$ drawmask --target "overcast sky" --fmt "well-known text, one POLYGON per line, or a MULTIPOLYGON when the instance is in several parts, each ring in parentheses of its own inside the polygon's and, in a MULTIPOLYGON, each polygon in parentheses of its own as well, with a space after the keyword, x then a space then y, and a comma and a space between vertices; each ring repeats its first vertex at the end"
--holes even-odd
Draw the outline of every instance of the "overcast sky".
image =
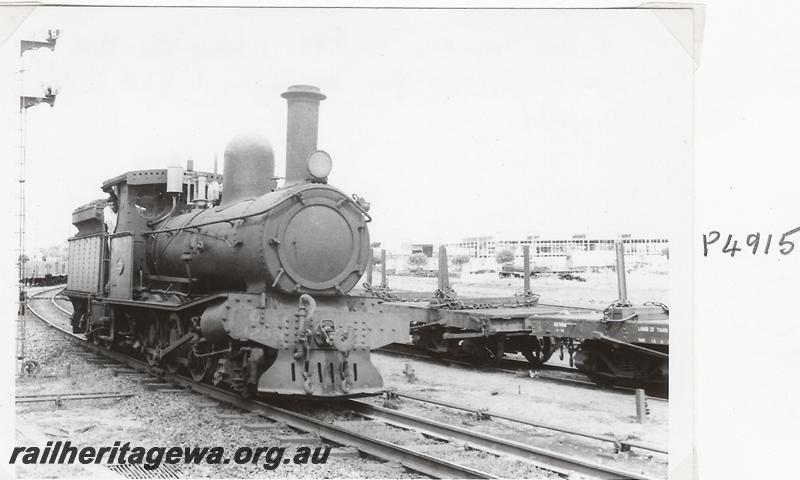
MULTIPOLYGON (((316 84, 329 97, 321 105, 319 147, 333 155, 332 184, 350 193, 358 193, 372 202, 372 239, 394 245, 404 241, 436 241, 497 232, 554 234, 593 233, 608 235, 630 232, 666 235, 665 219, 670 217, 670 186, 684 181, 691 137, 691 58, 653 13, 645 10, 519 11, 215 10, 38 8, 0 49, 2 91, 18 91, 19 39, 43 39, 48 28, 63 29, 54 54, 47 49, 25 55, 25 93, 34 96, 48 83, 59 89, 55 108, 40 106, 28 110, 28 247, 47 247, 73 234, 69 215, 76 206, 101 197, 100 182, 130 169, 161 168, 193 158, 197 169, 212 170, 215 153, 221 160, 226 142, 237 133, 255 131, 264 134, 275 147, 279 176, 284 172, 286 105, 280 94, 291 84, 316 84)), ((13 128, 3 128, 2 150, 7 158, 16 159, 18 140, 13 128)), ((18 125, 17 105, 11 102, 2 109, 7 126, 18 125)), ((16 171, 8 180, 7 207, 16 207, 16 171)))

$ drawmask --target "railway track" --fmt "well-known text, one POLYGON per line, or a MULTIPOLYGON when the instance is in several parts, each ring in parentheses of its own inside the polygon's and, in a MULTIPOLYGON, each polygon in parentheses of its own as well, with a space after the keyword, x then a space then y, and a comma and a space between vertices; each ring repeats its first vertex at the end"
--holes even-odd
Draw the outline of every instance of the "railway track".
MULTIPOLYGON (((313 401, 248 399, 226 390, 210 385, 196 382, 188 377, 150 366, 145 362, 91 343, 72 332, 64 318, 72 313, 57 303, 56 296, 61 287, 36 292, 28 298, 28 310, 36 317, 83 348, 108 359, 154 376, 158 380, 259 415, 271 421, 284 424, 294 429, 312 434, 330 443, 354 447, 364 454, 401 465, 410 470, 436 478, 497 478, 504 475, 485 471, 456 455, 449 459, 437 454, 445 449, 483 452, 495 459, 488 461, 482 458, 482 465, 492 463, 496 468, 506 463, 520 463, 542 470, 543 474, 567 477, 575 474, 585 477, 604 479, 632 478, 639 479, 655 478, 572 456, 486 434, 469 429, 377 406, 361 400, 349 399, 325 403, 324 408, 336 407, 337 416, 350 411, 353 415, 343 417, 351 420, 322 420, 308 414, 319 408, 321 403, 313 401), (364 429, 354 427, 352 418, 415 433, 426 439, 425 445, 402 445, 397 442, 381 439, 381 435, 365 434, 364 429)), ((421 398, 413 398, 417 401, 427 401, 421 398)))
POLYGON ((15 404, 26 403, 53 402, 59 407, 63 402, 67 401, 94 400, 98 399, 121 398, 125 398, 133 396, 133 394, 124 394, 117 392, 100 392, 96 393, 55 394, 29 395, 15 395, 15 404))
MULTIPOLYGON (((468 368, 478 368, 512 374, 532 371, 527 360, 508 358, 503 358, 499 364, 492 366, 477 366, 473 363, 451 355, 429 351, 410 344, 402 344, 394 343, 378 349, 378 352, 458 365, 468 368)), ((612 391, 624 394, 634 395, 636 389, 620 385, 610 386, 599 385, 575 368, 560 365, 545 364, 534 371, 535 378, 542 380, 571 385, 582 388, 597 390, 612 391)), ((668 402, 668 396, 659 392, 649 392, 647 398, 655 401, 668 402)), ((66 297, 55 295, 53 299, 54 306, 66 314, 71 316, 71 312, 58 305, 55 300, 67 301, 66 297)), ((568 308, 589 311, 602 311, 593 308, 568 306, 568 308)), ((564 306, 544 304, 542 306, 564 307, 564 306)))
MULTIPOLYGON (((610 391, 628 395, 635 395, 635 389, 623 386, 613 386, 609 387, 596 384, 575 368, 558 365, 545 364, 535 370, 531 369, 529 362, 510 358, 503 358, 497 365, 489 366, 481 366, 454 356, 431 351, 408 344, 392 344, 375 350, 382 353, 462 366, 466 368, 479 368, 483 370, 493 371, 517 375, 521 372, 532 372, 537 379, 567 384, 588 389, 610 391)), ((646 398, 657 401, 668 402, 667 395, 653 394, 646 398)))
MULTIPOLYGON (((374 418, 390 424, 416 430, 430 435, 453 439, 478 446, 485 451, 499 455, 507 455, 566 476, 575 473, 586 475, 596 475, 600 478, 642 478, 622 469, 607 466, 603 466, 603 474, 597 475, 597 463, 581 460, 576 457, 562 454, 534 446, 425 418, 377 406, 363 401, 350 399, 343 406, 364 415, 368 418, 374 418)), ((662 453, 668 453, 664 450, 639 444, 625 443, 621 450, 627 450, 631 447, 641 448, 662 453)), ((403 397, 426 403, 438 403, 422 397, 404 394, 398 394, 403 397)), ((593 436, 595 440, 614 441, 600 436, 593 436)), ((485 412, 477 412, 481 415, 491 416, 485 412)), ((453 404, 439 403, 443 405, 453 407, 453 404)), ((504 418, 498 414, 490 414, 499 418, 504 418)), ((560 430, 569 433, 577 433, 566 430, 560 430)))
MULTIPOLYGON (((411 344, 403 344, 396 343, 377 349, 377 351, 384 353, 407 356, 416 358, 436 360, 462 366, 474 368, 482 368, 490 370, 511 373, 516 373, 523 370, 530 370, 530 364, 525 360, 519 360, 506 357, 501 360, 498 364, 493 365, 481 366, 457 356, 439 352, 433 352, 416 346, 411 344)), ((571 373, 578 373, 578 369, 562 366, 545 364, 541 369, 546 370, 561 371, 571 373)))

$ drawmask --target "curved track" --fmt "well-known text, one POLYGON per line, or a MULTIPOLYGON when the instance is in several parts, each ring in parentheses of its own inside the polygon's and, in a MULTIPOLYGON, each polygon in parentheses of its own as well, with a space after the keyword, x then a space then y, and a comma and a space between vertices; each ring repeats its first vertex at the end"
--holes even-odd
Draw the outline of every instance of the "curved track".
MULTIPOLYGON (((315 434, 332 443, 351 446, 366 454, 391 462, 396 462, 411 470, 436 478, 497 478, 492 474, 452 461, 437 457, 433 452, 429 453, 369 436, 335 422, 323 421, 304 414, 315 402, 299 401, 288 407, 284 400, 272 401, 246 399, 229 391, 195 381, 188 377, 150 366, 145 362, 94 344, 68 330, 68 322, 59 322, 42 312, 47 308, 53 307, 66 316, 72 313, 56 303, 57 293, 44 297, 47 293, 62 289, 61 287, 39 291, 28 298, 28 310, 35 316, 85 349, 155 376, 164 381, 204 395, 208 397, 285 424, 295 429, 315 434), (33 304, 33 300, 49 300, 47 307, 33 304)), ((554 472, 559 475, 570 475, 574 473, 591 478, 611 479, 624 478, 647 479, 651 477, 627 471, 611 466, 598 464, 576 457, 488 435, 461 427, 445 424, 414 415, 398 412, 353 399, 344 399, 335 403, 337 407, 355 412, 365 417, 396 427, 417 432, 440 442, 460 443, 471 449, 486 452, 497 457, 499 461, 508 460, 527 463, 537 468, 554 472)))

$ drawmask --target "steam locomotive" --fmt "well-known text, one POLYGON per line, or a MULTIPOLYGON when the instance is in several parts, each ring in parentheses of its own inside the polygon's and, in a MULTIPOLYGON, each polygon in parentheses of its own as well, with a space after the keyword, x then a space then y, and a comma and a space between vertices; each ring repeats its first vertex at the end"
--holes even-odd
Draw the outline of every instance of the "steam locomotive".
POLYGON ((279 188, 274 177, 274 153, 269 143, 259 135, 236 136, 225 148, 223 175, 178 167, 127 172, 102 183, 108 199, 79 207, 73 213, 73 223, 79 232, 69 240, 69 279, 64 293, 73 305, 72 329, 104 347, 130 352, 172 372, 186 371, 196 380, 222 385, 246 395, 261 394, 332 396, 372 394, 381 391, 383 380, 371 361, 370 350, 392 343, 408 341, 408 321, 385 309, 376 297, 348 295, 364 273, 369 261, 369 203, 355 195, 350 196, 328 184, 332 163, 329 154, 317 148, 319 104, 326 98, 315 86, 295 85, 282 94, 288 104, 286 178, 279 188), (110 230, 104 224, 115 214, 117 224, 110 230))

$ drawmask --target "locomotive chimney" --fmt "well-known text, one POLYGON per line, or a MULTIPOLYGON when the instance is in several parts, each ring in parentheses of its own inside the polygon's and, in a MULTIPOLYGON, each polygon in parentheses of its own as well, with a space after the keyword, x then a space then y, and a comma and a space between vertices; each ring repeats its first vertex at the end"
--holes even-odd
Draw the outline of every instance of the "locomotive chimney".
POLYGON ((317 149, 318 118, 319 106, 320 101, 326 98, 317 87, 305 85, 295 85, 290 87, 281 96, 287 100, 288 106, 285 186, 291 185, 303 182, 311 176, 306 163, 309 155, 317 149))
POLYGON ((267 140, 258 134, 247 134, 234 137, 227 145, 224 153, 223 186, 221 206, 230 205, 245 200, 259 197, 270 191, 271 180, 274 175, 274 154, 271 146, 267 140))

